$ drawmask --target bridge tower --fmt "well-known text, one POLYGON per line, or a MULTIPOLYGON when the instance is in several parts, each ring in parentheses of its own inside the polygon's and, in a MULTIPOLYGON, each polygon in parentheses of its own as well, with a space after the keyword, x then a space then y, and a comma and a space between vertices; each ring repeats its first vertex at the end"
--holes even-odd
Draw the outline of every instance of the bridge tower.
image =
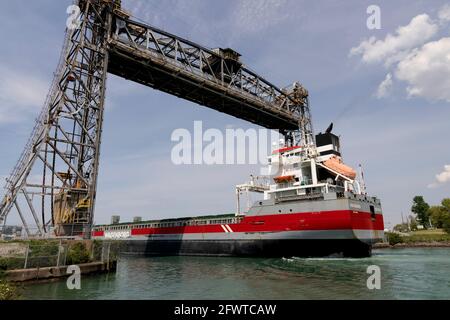
POLYGON ((78 19, 73 21, 74 28, 66 30, 66 37, 59 65, 45 105, 24 151, 7 182, 5 196, 0 205, 0 222, 5 219, 11 209, 16 209, 26 227, 26 215, 30 212, 38 228, 38 233, 44 236, 50 226, 55 226, 55 233, 61 236, 90 235, 89 228, 92 224, 95 201, 104 107, 108 60, 107 40, 112 24, 113 1, 86 1, 82 0, 77 3, 81 11, 78 19))

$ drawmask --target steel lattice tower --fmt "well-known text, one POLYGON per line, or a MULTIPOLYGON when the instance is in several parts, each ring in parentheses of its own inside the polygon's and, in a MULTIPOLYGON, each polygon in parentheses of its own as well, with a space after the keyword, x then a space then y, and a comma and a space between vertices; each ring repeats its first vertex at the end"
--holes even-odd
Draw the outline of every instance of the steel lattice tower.
POLYGON ((29 144, 10 178, 7 182, 7 194, 1 205, 1 213, 7 212, 14 206, 18 211, 28 234, 29 229, 25 220, 22 204, 25 204, 39 227, 39 233, 44 234, 49 224, 57 226, 56 233, 62 235, 78 235, 83 232, 89 234, 88 228, 92 223, 96 191, 104 106, 108 59, 107 40, 111 25, 110 7, 105 1, 81 1, 79 4, 81 11, 79 28, 67 32, 66 44, 63 53, 63 61, 57 73, 55 84, 50 93, 48 101, 34 131, 29 144), (49 221, 45 214, 48 210, 52 213, 49 221), (42 180, 37 182, 35 176, 40 176, 42 180))

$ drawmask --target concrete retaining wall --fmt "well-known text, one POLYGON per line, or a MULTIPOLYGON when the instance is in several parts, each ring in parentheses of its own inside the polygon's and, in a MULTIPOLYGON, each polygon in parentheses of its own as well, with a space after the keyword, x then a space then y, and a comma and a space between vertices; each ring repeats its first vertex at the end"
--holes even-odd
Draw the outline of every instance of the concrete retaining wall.
MULTIPOLYGON (((12 282, 18 282, 37 281, 50 280, 62 278, 66 278, 72 274, 67 274, 67 270, 68 266, 62 266, 60 267, 49 267, 32 269, 12 270, 5 272, 5 280, 12 282)), ((79 264, 80 269, 82 274, 87 275, 85 274, 107 273, 116 270, 117 264, 116 262, 105 263, 101 262, 91 262, 93 263, 79 264)))

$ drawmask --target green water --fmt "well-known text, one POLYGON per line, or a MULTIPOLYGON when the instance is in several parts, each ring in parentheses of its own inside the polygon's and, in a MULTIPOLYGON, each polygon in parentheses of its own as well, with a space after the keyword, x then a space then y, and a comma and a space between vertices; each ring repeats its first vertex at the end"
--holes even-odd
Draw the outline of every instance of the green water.
POLYGON ((117 274, 81 277, 81 291, 71 291, 67 289, 65 281, 27 286, 23 292, 23 299, 188 299, 351 299, 450 299, 450 248, 426 248, 424 249, 389 249, 375 250, 373 257, 364 259, 326 258, 296 258, 286 259, 232 258, 178 257, 164 257, 158 258, 122 256, 119 261, 117 274), (381 270, 381 290, 371 290, 367 289, 367 268, 371 265, 378 265, 381 270))

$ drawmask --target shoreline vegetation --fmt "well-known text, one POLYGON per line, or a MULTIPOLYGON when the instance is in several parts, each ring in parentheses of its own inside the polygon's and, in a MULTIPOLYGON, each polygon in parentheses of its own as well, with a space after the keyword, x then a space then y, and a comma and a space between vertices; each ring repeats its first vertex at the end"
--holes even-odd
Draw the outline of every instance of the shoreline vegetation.
POLYGON ((445 248, 450 247, 450 234, 446 233, 443 229, 435 229, 433 230, 425 230, 415 231, 408 233, 390 232, 386 234, 386 242, 376 244, 372 247, 375 249, 390 248, 423 248, 434 247, 438 248, 441 247, 445 248))
POLYGON ((402 213, 402 223, 395 225, 392 232, 386 232, 385 237, 385 242, 374 245, 373 248, 391 248, 446 247, 450 247, 450 198, 444 198, 439 205, 430 206, 425 200, 423 196, 415 196, 412 202, 411 215, 406 217, 406 222, 402 213))

